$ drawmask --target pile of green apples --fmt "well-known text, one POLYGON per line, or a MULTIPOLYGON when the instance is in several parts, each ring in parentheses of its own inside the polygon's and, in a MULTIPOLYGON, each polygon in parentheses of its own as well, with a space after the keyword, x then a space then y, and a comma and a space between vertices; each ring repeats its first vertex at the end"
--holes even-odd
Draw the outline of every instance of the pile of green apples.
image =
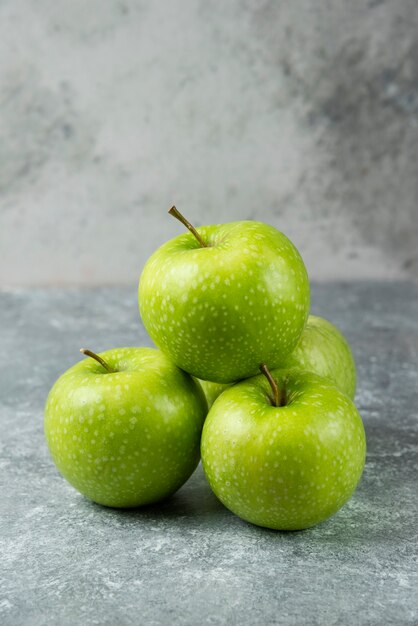
POLYGON ((97 503, 113 507, 135 507, 162 501, 182 486, 201 460, 208 484, 222 503, 242 519, 271 529, 292 530, 308 528, 330 517, 350 498, 360 479, 365 461, 366 442, 362 420, 353 402, 356 384, 355 364, 349 345, 337 328, 325 319, 309 315, 310 297, 308 276, 300 253, 286 236, 268 224, 250 220, 203 227, 196 229, 173 207, 169 211, 189 229, 160 247, 145 264, 139 283, 139 307, 143 322, 157 349, 142 347, 117 348, 98 354, 82 349, 87 357, 59 377, 48 396, 45 411, 45 433, 50 452, 59 471, 78 491, 97 503))

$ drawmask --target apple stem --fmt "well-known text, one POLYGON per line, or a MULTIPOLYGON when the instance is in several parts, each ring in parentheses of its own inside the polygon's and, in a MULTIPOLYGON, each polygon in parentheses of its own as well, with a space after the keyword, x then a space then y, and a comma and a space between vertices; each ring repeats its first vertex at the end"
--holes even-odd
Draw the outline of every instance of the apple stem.
POLYGON ((273 393, 273 397, 269 399, 271 399, 273 406, 278 407, 285 406, 286 402, 286 391, 285 384, 280 390, 276 380, 273 377, 267 365, 264 363, 260 365, 260 369, 267 379, 269 383, 273 393))
POLYGON ((168 213, 177 219, 191 232, 202 247, 207 247, 207 244, 205 243, 200 235, 190 222, 179 212, 175 206, 172 206, 168 213))
POLYGON ((105 369, 106 369, 108 373, 116 373, 114 372, 117 371, 110 367, 108 363, 101 357, 95 353, 87 349, 83 348, 82 347, 79 351, 85 355, 94 359, 105 369))

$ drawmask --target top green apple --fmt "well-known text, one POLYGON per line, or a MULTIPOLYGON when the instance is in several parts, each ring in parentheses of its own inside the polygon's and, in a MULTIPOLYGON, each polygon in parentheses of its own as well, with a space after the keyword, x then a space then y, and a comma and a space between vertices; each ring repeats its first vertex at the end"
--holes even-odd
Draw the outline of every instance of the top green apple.
POLYGON ((139 308, 145 326, 155 344, 170 356, 177 366, 203 380, 228 383, 257 374, 261 362, 268 362, 273 369, 295 348, 305 326, 309 309, 309 284, 306 269, 299 252, 285 235, 273 227, 262 222, 244 221, 194 228, 181 216, 182 220, 192 232, 180 235, 164 244, 150 257, 143 270, 139 285, 139 308))

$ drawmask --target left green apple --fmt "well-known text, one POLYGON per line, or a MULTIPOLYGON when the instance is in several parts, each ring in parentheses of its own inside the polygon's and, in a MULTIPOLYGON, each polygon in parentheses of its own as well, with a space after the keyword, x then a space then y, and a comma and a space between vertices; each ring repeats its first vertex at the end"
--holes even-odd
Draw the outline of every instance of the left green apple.
POLYGON ((191 476, 199 461, 200 436, 207 410, 207 403, 201 388, 190 376, 178 368, 162 353, 156 349, 131 347, 110 350, 97 355, 87 350, 81 350, 89 357, 73 366, 58 379, 50 391, 45 408, 45 435, 53 459, 61 474, 79 491, 88 498, 100 504, 113 507, 134 507, 156 502, 173 494, 191 476))

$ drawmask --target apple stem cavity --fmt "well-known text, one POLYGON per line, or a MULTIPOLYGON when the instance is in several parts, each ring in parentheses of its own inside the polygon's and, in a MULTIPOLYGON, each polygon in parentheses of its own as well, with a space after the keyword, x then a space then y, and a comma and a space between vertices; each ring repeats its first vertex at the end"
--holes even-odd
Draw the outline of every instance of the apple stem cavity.
POLYGON ((87 349, 83 348, 82 347, 79 351, 85 355, 94 359, 109 373, 115 373, 116 371, 101 357, 95 353, 87 349))
POLYGON ((168 212, 171 215, 180 221, 194 236, 202 248, 203 247, 208 247, 206 243, 205 243, 200 235, 190 222, 181 214, 175 206, 172 206, 168 212))
POLYGON ((269 383, 273 393, 273 397, 270 397, 270 401, 274 407, 282 407, 286 405, 286 385, 284 384, 282 388, 279 389, 277 382, 273 377, 267 365, 264 363, 259 366, 261 371, 267 379, 269 383))

